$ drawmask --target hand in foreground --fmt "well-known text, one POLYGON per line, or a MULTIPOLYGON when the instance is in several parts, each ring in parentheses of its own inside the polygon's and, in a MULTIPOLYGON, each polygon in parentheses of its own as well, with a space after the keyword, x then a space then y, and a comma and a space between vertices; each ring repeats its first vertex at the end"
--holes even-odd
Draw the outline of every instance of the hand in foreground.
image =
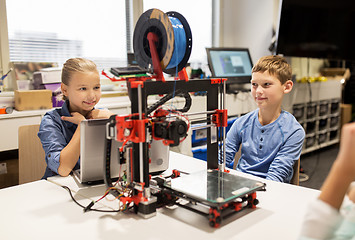
POLYGON ((60 118, 65 121, 66 121, 79 125, 81 121, 85 120, 85 117, 79 113, 77 112, 71 112, 72 116, 71 117, 63 116, 60 118))
POLYGON ((110 117, 110 116, 114 114, 108 110, 104 109, 94 109, 87 114, 87 119, 106 119, 110 117))
POLYGON ((343 126, 341 136, 340 150, 336 161, 339 166, 348 174, 355 179, 355 123, 351 123, 343 126))
POLYGON ((353 185, 354 186, 350 186, 348 192, 348 196, 351 201, 355 203, 355 186, 353 185))

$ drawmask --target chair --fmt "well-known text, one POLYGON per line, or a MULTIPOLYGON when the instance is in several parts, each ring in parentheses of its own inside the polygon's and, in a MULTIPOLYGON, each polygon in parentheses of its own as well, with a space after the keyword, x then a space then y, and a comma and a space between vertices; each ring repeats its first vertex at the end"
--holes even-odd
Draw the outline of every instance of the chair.
POLYGON ((241 143, 238 151, 235 155, 234 160, 233 170, 234 169, 236 169, 237 165, 238 162, 241 156, 241 151, 242 147, 241 143))
POLYGON ((300 157, 295 163, 293 167, 293 175, 290 181, 290 183, 295 185, 299 185, 299 179, 300 163, 300 157))
POLYGON ((42 147, 40 140, 37 135, 39 128, 39 124, 35 125, 25 125, 19 127, 18 135, 19 157, 19 184, 27 183, 33 181, 40 180, 44 174, 46 167, 45 157, 45 153, 42 147))

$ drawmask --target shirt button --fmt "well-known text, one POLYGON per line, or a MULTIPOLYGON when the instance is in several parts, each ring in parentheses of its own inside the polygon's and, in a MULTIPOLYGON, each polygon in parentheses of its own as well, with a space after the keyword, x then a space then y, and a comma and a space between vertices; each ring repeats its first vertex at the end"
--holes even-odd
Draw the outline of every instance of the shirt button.
POLYGON ((259 149, 262 149, 262 146, 260 144, 259 149))
POLYGON ((260 138, 260 141, 263 141, 263 138, 260 138))
POLYGON ((261 133, 264 133, 264 130, 261 130, 261 133))

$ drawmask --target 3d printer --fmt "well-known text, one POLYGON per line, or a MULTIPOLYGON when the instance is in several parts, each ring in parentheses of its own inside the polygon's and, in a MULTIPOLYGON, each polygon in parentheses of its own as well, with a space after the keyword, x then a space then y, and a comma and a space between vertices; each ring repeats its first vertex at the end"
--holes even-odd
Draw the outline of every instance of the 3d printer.
POLYGON ((227 127, 227 111, 224 107, 225 79, 188 79, 185 68, 191 52, 192 44, 192 36, 190 28, 185 18, 177 12, 164 13, 157 9, 150 9, 140 17, 135 28, 133 43, 135 56, 141 72, 121 75, 119 69, 112 71, 118 78, 112 78, 113 81, 123 80, 127 82, 128 90, 131 103, 131 114, 122 116, 118 115, 113 115, 107 125, 106 156, 104 177, 105 183, 109 190, 119 201, 123 211, 132 205, 136 213, 146 218, 154 216, 157 208, 167 205, 176 204, 207 216, 211 226, 218 227, 224 217, 248 207, 255 208, 258 202, 256 198, 256 191, 265 189, 265 184, 228 173, 225 169, 224 154, 225 127, 227 127), (152 140, 162 141, 165 146, 177 146, 186 138, 190 123, 188 117, 199 114, 204 116, 207 130, 207 167, 205 171, 192 174, 181 174, 176 170, 168 177, 157 176, 153 177, 149 175, 150 148, 152 140), (125 163, 127 167, 127 175, 121 178, 113 185, 110 174, 110 155, 112 141, 122 142, 123 146, 119 149, 120 163, 125 163), (192 100, 189 93, 199 91, 207 91, 207 108, 205 112, 187 113, 191 106, 192 100), (185 106, 181 109, 163 108, 164 103, 177 96, 185 98, 185 106), (147 103, 147 98, 151 95, 164 96, 150 107, 147 103), (177 76, 173 80, 165 80, 163 72, 177 76), (188 204, 180 204, 181 199, 187 200, 188 204), (220 154, 221 162, 217 161, 220 154), (147 70, 142 75, 142 69, 147 70))

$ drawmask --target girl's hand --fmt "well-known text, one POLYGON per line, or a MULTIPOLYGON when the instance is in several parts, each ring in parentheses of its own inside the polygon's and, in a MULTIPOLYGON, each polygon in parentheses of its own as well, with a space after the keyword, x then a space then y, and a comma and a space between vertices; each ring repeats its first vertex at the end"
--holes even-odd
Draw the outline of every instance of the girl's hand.
POLYGON ((106 119, 110 117, 110 116, 114 114, 113 113, 105 109, 94 109, 87 114, 87 119, 106 119))
POLYGON ((63 116, 60 118, 65 121, 66 121, 79 125, 81 121, 85 120, 85 117, 79 113, 77 112, 72 112, 71 115, 72 115, 71 117, 63 116))

